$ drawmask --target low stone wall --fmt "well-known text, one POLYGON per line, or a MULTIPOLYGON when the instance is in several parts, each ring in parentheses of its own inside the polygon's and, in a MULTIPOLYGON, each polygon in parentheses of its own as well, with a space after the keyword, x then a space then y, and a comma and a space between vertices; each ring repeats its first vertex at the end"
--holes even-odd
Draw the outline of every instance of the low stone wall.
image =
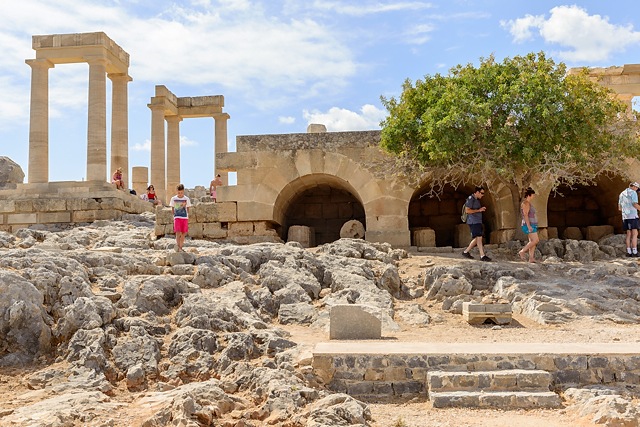
MULTIPOLYGON (((337 392, 342 392, 355 396, 380 395, 395 396, 427 394, 426 378, 429 371, 489 371, 511 369, 543 370, 552 374, 552 386, 555 390, 599 384, 637 384, 640 379, 640 354, 599 353, 593 354, 579 354, 542 352, 538 354, 496 354, 433 353, 409 352, 402 354, 360 353, 356 348, 351 355, 344 352, 333 352, 315 349, 313 359, 314 372, 321 377, 330 390, 337 392)), ((398 343, 384 343, 388 347, 396 347, 398 343)), ((336 347, 336 343, 327 343, 327 348, 336 347)))
POLYGON ((93 222, 97 220, 117 220, 122 218, 123 214, 140 213, 147 211, 152 211, 152 206, 138 197, 122 191, 116 190, 114 186, 105 182, 81 182, 65 181, 39 184, 18 184, 16 189, 4 190, 0 191, 0 230, 11 232, 38 224, 45 225, 64 225, 93 222))
MULTIPOLYGON (((267 221, 237 221, 237 204, 233 202, 223 202, 219 203, 207 202, 200 202, 196 200, 189 211, 189 230, 188 235, 193 238, 199 238, 228 241, 241 244, 246 244, 266 242, 282 242, 272 223, 267 221)), ((169 234, 174 234, 173 227, 173 217, 171 208, 163 207, 156 207, 156 215, 155 236, 163 236, 169 234)))

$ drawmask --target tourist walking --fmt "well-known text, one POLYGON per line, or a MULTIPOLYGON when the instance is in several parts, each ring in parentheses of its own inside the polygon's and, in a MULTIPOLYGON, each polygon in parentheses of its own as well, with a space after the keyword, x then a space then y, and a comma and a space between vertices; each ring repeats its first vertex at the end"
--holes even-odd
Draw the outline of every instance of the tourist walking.
POLYGON ((174 230, 176 237, 176 251, 178 252, 182 251, 186 235, 188 232, 188 213, 191 206, 190 198, 184 194, 184 185, 180 183, 177 187, 177 194, 172 197, 170 201, 170 204, 174 218, 174 230))
POLYGON ((523 261, 526 261, 526 254, 528 251, 528 262, 535 263, 535 253, 536 247, 539 242, 538 229, 538 222, 535 208, 531 203, 531 202, 535 196, 535 191, 530 187, 525 190, 523 200, 520 207, 522 220, 521 221, 521 227, 523 231, 527 236, 529 241, 518 253, 520 257, 523 261))
POLYGON ((618 207, 622 214, 623 229, 626 231, 626 243, 627 257, 638 257, 637 243, 639 222, 638 217, 638 211, 640 207, 638 203, 638 196, 637 192, 640 187, 639 182, 632 182, 627 189, 624 190, 619 194, 618 207))
POLYGON ((483 214, 486 210, 486 207, 482 206, 480 201, 486 192, 483 186, 476 186, 473 194, 472 194, 466 199, 465 208, 467 215, 466 223, 468 224, 471 234, 472 239, 468 247, 463 251, 462 255, 467 258, 474 259, 470 252, 473 247, 477 245, 480 255, 480 260, 485 261, 491 261, 491 259, 485 254, 483 246, 483 228, 482 224, 483 220, 483 214))

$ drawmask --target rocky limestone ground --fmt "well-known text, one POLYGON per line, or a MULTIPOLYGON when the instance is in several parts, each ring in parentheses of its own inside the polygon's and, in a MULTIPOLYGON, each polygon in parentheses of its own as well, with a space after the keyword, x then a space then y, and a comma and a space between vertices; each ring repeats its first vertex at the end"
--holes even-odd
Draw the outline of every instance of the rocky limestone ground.
POLYGON ((0 426, 392 426, 639 426, 640 409, 636 387, 596 387, 563 391, 564 408, 558 410, 502 411, 496 410, 434 409, 424 397, 361 400, 328 390, 310 367, 314 344, 328 339, 329 310, 336 304, 359 303, 382 315, 384 338, 393 341, 458 342, 640 342, 640 267, 635 259, 624 258, 623 237, 609 236, 599 242, 550 240, 540 245, 537 265, 516 261, 520 242, 490 248, 491 263, 462 259, 458 253, 409 252, 386 245, 348 239, 306 250, 296 243, 239 245, 193 240, 187 242, 185 252, 175 253, 172 239, 152 239, 153 215, 132 215, 119 222, 104 221, 62 230, 25 229, 13 234, 0 232, 0 395, 0 426), (469 326, 460 316, 463 301, 507 300, 513 304, 514 320, 509 326, 469 326))

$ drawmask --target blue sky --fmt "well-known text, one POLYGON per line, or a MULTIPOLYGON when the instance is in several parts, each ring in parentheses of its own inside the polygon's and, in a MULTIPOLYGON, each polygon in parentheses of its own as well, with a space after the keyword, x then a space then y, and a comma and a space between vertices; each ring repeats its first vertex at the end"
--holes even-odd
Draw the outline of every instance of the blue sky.
MULTIPOLYGON (((147 106, 157 84, 165 85, 177 96, 225 95, 225 111, 230 114, 228 133, 230 148, 234 148, 237 135, 305 132, 309 123, 324 123, 330 131, 378 129, 385 112, 379 98, 399 95, 403 81, 443 72, 458 64, 475 63, 493 53, 499 59, 541 50, 570 66, 606 66, 640 63, 640 19, 636 0, 561 2, 557 1, 497 0, 399 1, 377 0, 342 1, 320 0, 176 0, 6 0, 0 4, 0 156, 8 156, 21 165, 27 174, 30 83, 31 68, 23 62, 36 56, 31 47, 31 35, 103 31, 130 54, 129 115, 129 154, 130 166, 148 166, 151 113, 147 106)), ((88 64, 57 65, 49 71, 50 99, 50 181, 83 180, 86 173, 86 140, 88 64)), ((181 124, 181 177, 186 186, 208 185, 214 171, 213 119, 185 119, 181 124)), ((109 79, 106 93, 111 94, 109 79)))

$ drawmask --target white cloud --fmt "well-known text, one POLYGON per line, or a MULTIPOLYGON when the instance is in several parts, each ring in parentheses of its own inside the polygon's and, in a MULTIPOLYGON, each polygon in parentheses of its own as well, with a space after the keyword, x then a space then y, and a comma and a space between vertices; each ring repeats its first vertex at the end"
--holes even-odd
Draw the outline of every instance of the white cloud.
POLYGON ((519 43, 534 39, 532 28, 538 30, 545 24, 545 17, 541 15, 535 16, 527 14, 524 18, 519 18, 515 20, 503 21, 500 22, 502 27, 508 29, 513 37, 514 42, 519 43))
POLYGON ((355 16, 361 16, 373 14, 410 10, 415 11, 433 8, 433 4, 428 2, 392 2, 388 3, 376 2, 371 3, 360 2, 356 5, 350 5, 343 2, 335 1, 317 0, 313 2, 312 7, 319 10, 330 11, 341 14, 355 16))
POLYGON ((421 45, 427 42, 431 39, 430 33, 434 31, 435 27, 429 24, 422 24, 414 26, 405 33, 409 43, 421 45))
POLYGON ((131 56, 130 74, 135 82, 172 85, 185 84, 200 88, 213 86, 221 93, 233 91, 253 103, 257 100, 269 100, 259 104, 262 109, 284 104, 291 98, 310 98, 320 93, 325 95, 339 92, 357 72, 359 67, 342 34, 334 28, 312 19, 290 19, 267 13, 262 3, 245 0, 200 1, 177 3, 161 0, 154 2, 153 8, 139 6, 131 2, 108 2, 103 5, 79 0, 22 0, 19 7, 5 8, 0 16, 0 45, 4 47, 0 62, 0 75, 20 74, 22 78, 28 78, 30 70, 23 60, 35 56, 30 43, 32 34, 78 33, 102 30, 131 56))
POLYGON ((508 29, 517 43, 533 38, 534 34, 533 30, 537 30, 540 36, 548 43, 559 45, 568 49, 558 52, 558 56, 564 60, 575 62, 594 62, 608 60, 615 52, 623 52, 628 46, 640 44, 640 32, 634 31, 631 25, 624 26, 611 24, 608 17, 599 15, 589 15, 585 9, 575 6, 561 6, 551 9, 549 18, 528 15, 523 18, 510 21, 502 22, 503 27, 508 29))
POLYGON ((131 150, 136 151, 145 151, 150 152, 151 146, 151 141, 148 139, 141 143, 137 143, 131 146, 130 147, 131 150))
POLYGON ((366 104, 360 110, 360 112, 356 112, 346 109, 335 107, 330 108, 328 112, 321 112, 317 110, 308 111, 304 109, 303 116, 308 124, 315 123, 325 125, 328 131, 350 131, 379 129, 379 123, 386 117, 386 111, 378 108, 370 104, 366 104))
POLYGON ((192 140, 185 136, 180 136, 180 147, 196 147, 199 145, 197 141, 192 140))
POLYGON ((289 125, 295 123, 295 118, 291 116, 280 116, 278 119, 279 123, 289 125))

